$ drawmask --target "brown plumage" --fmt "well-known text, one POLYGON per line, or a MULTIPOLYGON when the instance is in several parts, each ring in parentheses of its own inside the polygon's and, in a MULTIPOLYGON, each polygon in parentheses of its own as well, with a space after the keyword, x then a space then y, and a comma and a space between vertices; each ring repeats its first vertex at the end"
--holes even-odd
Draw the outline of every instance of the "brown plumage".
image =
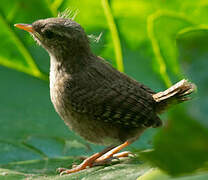
MULTIPOLYGON (((51 60, 50 75, 50 93, 52 102, 55 108, 58 113, 69 127, 87 140, 94 143, 110 146, 115 146, 127 142, 121 149, 138 138, 145 129, 151 127, 159 127, 162 123, 158 115, 174 102, 180 102, 186 100, 185 96, 194 91, 195 86, 184 79, 167 90, 162 92, 156 93, 147 87, 113 68, 111 65, 101 58, 96 56, 91 52, 87 36, 81 26, 75 22, 69 19, 59 18, 51 18, 43 20, 38 20, 31 25, 19 24, 15 26, 29 31, 38 42, 41 45, 48 51, 51 60)), ((80 164, 80 169, 64 171, 66 173, 71 173, 83 169, 84 165, 80 164)), ((92 165, 96 158, 92 161, 88 160, 89 164, 92 165)))

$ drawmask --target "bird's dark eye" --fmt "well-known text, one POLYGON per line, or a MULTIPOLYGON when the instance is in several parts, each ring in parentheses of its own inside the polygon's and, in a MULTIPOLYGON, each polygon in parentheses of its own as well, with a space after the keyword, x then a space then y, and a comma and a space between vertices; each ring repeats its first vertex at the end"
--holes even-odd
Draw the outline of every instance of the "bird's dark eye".
POLYGON ((52 31, 48 30, 47 29, 44 33, 44 36, 48 39, 52 39, 55 35, 52 31))

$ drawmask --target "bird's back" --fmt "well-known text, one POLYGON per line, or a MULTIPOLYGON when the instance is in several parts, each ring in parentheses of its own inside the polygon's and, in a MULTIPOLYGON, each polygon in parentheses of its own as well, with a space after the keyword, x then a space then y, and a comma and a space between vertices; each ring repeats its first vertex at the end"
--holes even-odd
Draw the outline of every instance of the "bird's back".
POLYGON ((141 84, 121 73, 115 69, 109 64, 106 61, 96 57, 91 58, 95 58, 90 65, 85 68, 85 70, 73 76, 73 80, 67 83, 67 88, 71 104, 74 111, 81 113, 90 115, 98 121, 102 121, 116 125, 117 124, 127 127, 138 127, 143 126, 147 127, 154 126, 158 126, 162 123, 157 116, 154 109, 155 107, 155 102, 152 97, 153 91, 141 84))

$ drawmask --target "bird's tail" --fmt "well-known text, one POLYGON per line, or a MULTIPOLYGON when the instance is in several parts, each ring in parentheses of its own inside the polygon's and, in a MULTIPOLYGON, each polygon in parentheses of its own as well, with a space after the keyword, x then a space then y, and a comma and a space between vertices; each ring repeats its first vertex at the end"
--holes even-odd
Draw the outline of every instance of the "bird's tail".
POLYGON ((156 112, 160 113, 167 109, 170 105, 180 103, 184 101, 186 101, 190 99, 190 97, 186 97, 190 94, 196 90, 196 85, 187 81, 188 80, 183 79, 166 90, 155 94, 154 93, 153 97, 157 104, 156 108, 156 112))

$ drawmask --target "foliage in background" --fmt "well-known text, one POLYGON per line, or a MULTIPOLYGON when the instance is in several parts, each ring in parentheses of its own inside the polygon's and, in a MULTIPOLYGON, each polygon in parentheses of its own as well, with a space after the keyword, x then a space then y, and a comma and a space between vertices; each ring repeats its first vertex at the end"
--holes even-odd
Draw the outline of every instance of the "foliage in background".
POLYGON ((56 179, 90 179, 94 178, 119 179, 125 178, 142 180, 151 179, 172 179, 171 176, 177 176, 173 179, 207 179, 208 127, 208 78, 207 74, 208 68, 208 0, 177 0, 171 1, 157 0, 153 1, 147 0, 110 0, 91 1, 87 0, 10 0, 12 1, 1 0, 0 5, 0 66, 0 101, 0 178, 15 179, 29 178, 56 179), (79 10, 76 21, 82 25, 88 34, 98 36, 102 33, 99 43, 92 42, 91 46, 94 53, 105 58, 117 68, 139 81, 147 85, 156 91, 162 90, 183 78, 188 78, 198 86, 198 92, 192 101, 177 106, 162 116, 165 126, 160 129, 148 129, 139 140, 128 149, 138 153, 137 159, 106 167, 97 167, 75 174, 63 177, 55 176, 55 169, 61 166, 68 167, 74 162, 79 162, 79 158, 73 156, 89 155, 104 148, 90 144, 69 130, 55 112, 50 101, 48 84, 49 58, 47 54, 41 47, 37 46, 31 37, 26 32, 14 29, 13 24, 18 23, 31 23, 35 20, 54 16, 68 8, 74 11, 79 10))

